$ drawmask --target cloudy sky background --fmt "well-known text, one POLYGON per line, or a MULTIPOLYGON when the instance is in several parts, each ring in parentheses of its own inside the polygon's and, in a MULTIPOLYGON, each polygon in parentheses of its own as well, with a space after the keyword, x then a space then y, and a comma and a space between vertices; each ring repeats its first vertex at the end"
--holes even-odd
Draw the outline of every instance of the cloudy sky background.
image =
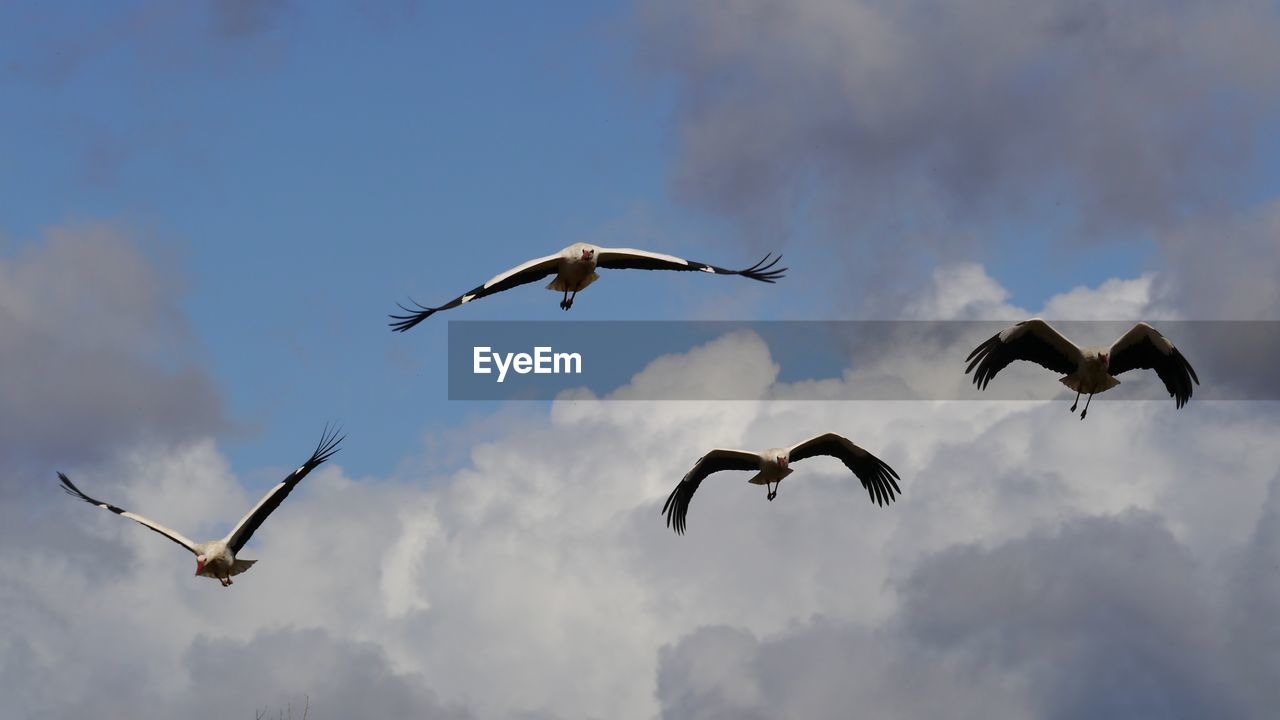
MULTIPOLYGON (((1016 319, 1034 313, 1065 319, 1280 319, 1280 13, 1272 3, 967 3, 962 11, 927 2, 588 3, 466 12, 425 3, 155 2, 0 11, 0 315, 0 693, 15 717, 248 717, 310 698, 312 717, 733 718, 892 716, 1013 717, 1256 717, 1279 704, 1280 408, 1270 402, 1098 402, 1082 424, 1059 402, 802 402, 882 366, 790 383, 761 339, 741 332, 686 351, 687 363, 655 365, 616 392, 731 378, 753 402, 449 403, 444 382, 445 316, 394 336, 382 321, 397 300, 443 301, 515 263, 579 240, 657 249, 733 267, 779 249, 793 270, 778 286, 680 275, 610 274, 575 303, 572 319, 1016 319), (709 446, 768 447, 833 428, 879 454, 903 475, 904 498, 880 510, 833 459, 801 468, 772 504, 730 475, 707 481, 681 538, 661 527, 661 500, 709 446), (347 427, 345 450, 306 480, 243 553, 262 562, 227 591, 191 575, 191 558, 144 530, 58 494, 53 470, 68 471, 86 490, 202 538, 220 535, 264 489, 305 458, 329 419, 347 427)), ((466 319, 562 319, 551 294, 531 286, 465 308, 466 319)), ((971 348, 957 345, 912 362, 957 362, 971 348)))

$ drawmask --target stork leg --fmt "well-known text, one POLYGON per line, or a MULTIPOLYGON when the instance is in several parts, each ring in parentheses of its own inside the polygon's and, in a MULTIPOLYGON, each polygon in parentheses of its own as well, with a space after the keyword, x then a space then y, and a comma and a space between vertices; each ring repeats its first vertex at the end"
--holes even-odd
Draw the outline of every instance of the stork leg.
POLYGON ((231 582, 229 577, 219 577, 220 582, 223 587, 229 587, 231 582))
POLYGON ((569 292, 566 288, 563 295, 562 300, 558 306, 563 310, 568 310, 571 305, 571 301, 569 298, 569 292))
POLYGON ((766 483, 767 491, 767 498, 770 502, 775 499, 777 494, 778 482, 772 483, 766 483))
POLYGON ((1086 400, 1086 405, 1081 414, 1081 421, 1085 418, 1089 404, 1091 400, 1093 393, 1091 393, 1086 400))
POLYGON ((578 291, 573 291, 568 298, 564 309, 567 310, 571 308, 574 300, 576 297, 576 292, 578 291))
POLYGON ((1074 412, 1078 405, 1078 400, 1080 396, 1080 391, 1078 391, 1075 400, 1072 405, 1069 409, 1069 411, 1074 412))

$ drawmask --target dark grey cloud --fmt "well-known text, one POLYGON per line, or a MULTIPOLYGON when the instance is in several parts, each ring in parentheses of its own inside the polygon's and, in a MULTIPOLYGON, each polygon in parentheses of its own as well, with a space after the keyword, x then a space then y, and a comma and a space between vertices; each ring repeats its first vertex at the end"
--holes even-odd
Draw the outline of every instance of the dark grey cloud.
POLYGON ((0 257, 0 400, 0 466, 53 470, 102 460, 120 448, 142 442, 166 443, 187 440, 226 426, 219 391, 200 363, 198 344, 181 315, 182 284, 175 269, 153 263, 120 231, 104 225, 50 228, 41 240, 10 257, 0 257))
POLYGON ((913 641, 960 658, 972 670, 1020 676, 1028 685, 1040 718, 1246 716, 1228 669, 1229 649, 1222 641, 1212 597, 1192 556, 1153 514, 1133 514, 1075 520, 1056 533, 1037 533, 989 550, 973 547, 956 547, 922 563, 903 587, 902 631, 913 641))
POLYGON ((807 222, 829 222, 832 245, 859 247, 896 240, 898 253, 922 243, 941 253, 973 250, 973 233, 991 231, 991 222, 1035 218, 1039 228, 1072 229, 1067 237, 1134 237, 1132 230, 1159 228, 1232 198, 1259 176, 1260 162, 1251 152, 1277 115, 1280 83, 1280 13, 1274 5, 1243 0, 1213 4, 1143 1, 1123 4, 1062 0, 1028 3, 993 0, 964 4, 754 0, 727 8, 716 2, 648 2, 637 8, 643 61, 677 80, 675 120, 680 140, 674 186, 679 197, 755 228, 798 222, 800 208, 807 222))
POLYGON ((274 717, 279 709, 292 704, 296 714, 305 701, 310 703, 311 717, 354 718, 421 718, 425 720, 463 720, 473 716, 464 707, 443 705, 422 675, 396 672, 384 651, 378 646, 335 638, 323 629, 284 629, 260 632, 247 642, 224 639, 197 639, 189 649, 182 663, 192 683, 191 700, 180 702, 174 717, 221 719, 256 708, 269 710, 268 717, 274 717), (232 688, 240 713, 232 713, 226 703, 209 703, 207 686, 232 688))
POLYGON ((1255 708, 1280 708, 1280 685, 1274 681, 1280 676, 1280 628, 1275 621, 1276 608, 1280 608, 1280 476, 1270 486, 1260 519, 1248 544, 1236 559, 1229 581, 1224 586, 1230 602, 1225 623, 1225 641, 1231 647, 1235 659, 1233 670, 1255 708))
POLYGON ((1280 284, 1274 280, 1280 276, 1280 198, 1246 212, 1197 218, 1161 237, 1165 252, 1161 262, 1163 271, 1154 289, 1157 300, 1163 305, 1177 309, 1186 317, 1197 319, 1280 320, 1280 284))
POLYGON ((324 629, 281 628, 260 631, 247 641, 198 637, 188 648, 175 672, 161 679, 130 653, 118 653, 115 660, 100 662, 87 677, 70 678, 33 647, 31 641, 19 636, 0 653, 0 679, 6 689, 6 708, 17 717, 35 718, 156 716, 216 720, 254 717, 258 711, 273 719, 291 707, 296 720, 309 705, 309 718, 371 718, 439 720, 463 720, 474 717, 466 708, 441 702, 425 678, 418 674, 397 672, 383 650, 375 645, 336 638, 324 629))
POLYGON ((1140 512, 1074 519, 1054 531, 1037 531, 987 549, 976 545, 955 545, 919 563, 896 587, 901 602, 895 616, 879 627, 864 627, 817 617, 763 639, 739 629, 706 626, 660 652, 657 690, 666 718, 764 717, 848 717, 851 713, 902 716, 1082 718, 1097 717, 1263 717, 1278 701, 1274 682, 1280 639, 1268 620, 1280 595, 1274 567, 1280 560, 1280 481, 1276 481, 1251 541, 1232 555, 1228 591, 1219 593, 1223 573, 1198 561, 1155 514, 1140 512))

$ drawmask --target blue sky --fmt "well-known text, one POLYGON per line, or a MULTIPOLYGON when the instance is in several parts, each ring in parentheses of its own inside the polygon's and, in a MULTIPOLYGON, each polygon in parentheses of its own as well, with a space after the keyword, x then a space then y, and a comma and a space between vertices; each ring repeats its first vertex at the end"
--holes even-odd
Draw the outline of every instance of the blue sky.
MULTIPOLYGON (((159 11, 143 2, 124 12, 85 2, 38 10, 7 9, 0 35, 9 111, 0 122, 7 170, 0 178, 6 245, 35 242, 46 225, 107 220, 135 230, 148 251, 188 282, 185 309, 239 429, 223 440, 237 466, 277 465, 282 447, 304 447, 325 420, 342 421, 353 435, 344 459, 355 472, 384 473, 432 425, 452 425, 489 408, 445 401, 443 365, 446 315, 403 337, 386 332, 382 318, 399 301, 443 302, 511 265, 579 240, 649 247, 731 266, 753 263, 756 254, 734 242, 734 226, 672 200, 668 182, 674 143, 669 80, 639 67, 625 3, 579 2, 545 6, 505 5, 484 13, 449 4, 364 15, 347 6, 320 2, 282 23, 267 16, 257 30, 225 37, 198 11, 159 11), (55 32, 32 33, 23 17, 55 32)), ((1065 257, 1029 278, 1048 242, 1021 226, 1010 228, 1016 250, 993 263, 991 272, 1030 307, 1061 290, 1142 268, 1141 245, 1090 249, 1089 256, 1108 259, 1105 272, 1065 257)), ((686 287, 687 278, 612 278, 573 309, 573 319, 676 319, 723 287, 686 287)), ((822 256, 805 251, 806 235, 823 231, 797 221, 798 232, 773 248, 787 253, 793 276, 776 289, 753 289, 751 313, 768 317, 827 317, 797 285, 822 256)), ((557 318, 553 297, 534 287, 467 308, 466 319, 557 318)))

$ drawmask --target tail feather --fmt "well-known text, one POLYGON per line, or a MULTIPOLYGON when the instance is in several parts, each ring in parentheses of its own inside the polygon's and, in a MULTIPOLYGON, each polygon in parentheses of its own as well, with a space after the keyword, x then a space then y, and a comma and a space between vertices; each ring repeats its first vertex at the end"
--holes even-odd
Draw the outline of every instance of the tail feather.
POLYGON ((546 286, 546 289, 558 292, 580 292, 599 278, 598 274, 594 271, 588 275, 581 281, 576 289, 569 289, 564 278, 558 275, 546 286))
MULTIPOLYGON (((1090 392, 1082 389, 1082 379, 1074 375, 1069 375, 1060 379, 1060 382, 1073 391, 1087 393, 1090 392)), ((1122 382, 1113 376, 1107 376, 1102 387, 1094 390, 1093 393, 1099 393, 1113 388, 1122 382)))

